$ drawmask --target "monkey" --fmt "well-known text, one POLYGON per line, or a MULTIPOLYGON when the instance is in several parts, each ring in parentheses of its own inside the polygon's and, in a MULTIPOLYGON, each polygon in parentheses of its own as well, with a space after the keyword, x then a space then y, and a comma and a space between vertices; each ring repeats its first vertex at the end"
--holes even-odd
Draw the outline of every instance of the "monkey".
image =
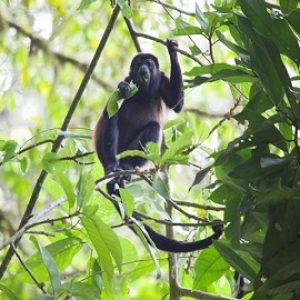
MULTIPOLYGON (((166 42, 171 66, 170 77, 166 76, 159 68, 159 63, 157 57, 149 53, 139 53, 132 59, 128 76, 117 85, 122 98, 126 99, 116 114, 109 118, 106 106, 95 128, 94 137, 95 146, 97 154, 104 168, 106 174, 108 174, 122 170, 133 170, 137 167, 141 168, 145 167, 147 163, 146 159, 139 157, 127 157, 117 160, 116 155, 126 150, 143 150, 147 142, 153 142, 161 146, 164 115, 167 108, 172 110, 178 113, 182 110, 184 102, 183 95, 183 81, 179 62, 176 49, 178 45, 177 41, 169 39, 166 42), (128 98, 131 80, 137 86, 138 90, 134 95, 128 98)), ((221 236, 223 232, 223 225, 218 222, 212 226, 214 234, 205 239, 193 242, 180 242, 166 237, 153 230, 150 226, 144 223, 144 227, 156 247, 161 250, 171 252, 188 252, 206 248, 221 236)), ((119 187, 124 187, 124 178, 117 178, 107 183, 107 188, 108 194, 119 196, 117 185, 119 187)), ((132 217, 141 220, 140 214, 134 212, 132 217)))

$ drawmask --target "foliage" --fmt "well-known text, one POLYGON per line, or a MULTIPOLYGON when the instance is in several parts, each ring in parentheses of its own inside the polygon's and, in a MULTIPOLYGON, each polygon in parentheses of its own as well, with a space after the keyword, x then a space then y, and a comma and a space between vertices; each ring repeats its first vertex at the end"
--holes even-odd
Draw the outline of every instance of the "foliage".
POLYGON ((109 44, 102 53, 98 65, 72 118, 69 130, 59 130, 88 65, 112 12, 109 1, 48 1, 41 6, 41 1, 30 0, 16 6, 16 1, 0 2, 1 31, 0 114, 0 137, 0 262, 4 260, 9 245, 28 206, 29 199, 36 197, 33 213, 24 221, 19 232, 22 238, 19 244, 17 238, 13 239, 15 255, 4 271, 0 286, 0 299, 109 299, 162 299, 170 294, 170 282, 163 275, 167 274, 167 254, 157 252, 149 244, 143 225, 132 217, 135 210, 155 220, 146 221, 157 230, 163 230, 157 220, 186 224, 175 230, 177 239, 185 239, 192 234, 194 239, 204 238, 211 229, 194 223, 223 218, 225 226, 225 236, 211 247, 191 256, 179 255, 178 267, 180 284, 187 289, 219 295, 236 298, 239 285, 235 276, 238 272, 245 280, 246 299, 276 299, 295 300, 300 298, 300 172, 300 146, 299 142, 300 110, 299 62, 300 6, 296 0, 281 0, 277 5, 259 0, 215 0, 209 5, 197 5, 187 12, 175 3, 137 2, 111 1, 113 5, 119 5, 121 13, 110 36, 109 44), (94 182, 105 176, 92 147, 91 131, 108 98, 111 117, 120 108, 120 94, 115 89, 116 83, 126 76, 130 59, 135 53, 133 39, 137 38, 143 50, 157 54, 162 69, 168 73, 165 47, 159 45, 172 34, 179 40, 180 59, 185 78, 185 111, 178 118, 167 121, 164 129, 165 145, 162 150, 150 142, 143 151, 126 151, 118 157, 139 155, 151 161, 156 168, 150 172, 134 171, 134 181, 121 190, 118 202, 120 215, 102 191, 106 180, 98 182, 96 190, 94 182), (125 215, 132 220, 136 235, 126 228, 125 215), (165 210, 166 203, 174 205, 172 219, 165 210), (124 16, 139 29, 128 30, 124 16), (159 38, 138 34, 153 30, 159 38), (54 151, 57 139, 63 143, 54 151), (41 191, 35 194, 36 186, 41 186, 41 191), (151 45, 144 39, 154 40, 151 45))

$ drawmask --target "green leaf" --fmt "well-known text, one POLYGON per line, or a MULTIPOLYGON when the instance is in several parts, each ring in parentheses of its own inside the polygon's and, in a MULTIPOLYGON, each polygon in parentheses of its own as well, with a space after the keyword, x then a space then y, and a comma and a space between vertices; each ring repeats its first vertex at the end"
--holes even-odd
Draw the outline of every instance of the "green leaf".
POLYGON ((61 290, 66 292, 71 295, 75 297, 76 300, 87 300, 85 299, 94 300, 99 300, 99 289, 95 286, 87 283, 81 282, 68 282, 63 284, 61 290))
POLYGON ((284 14, 287 14, 292 11, 292 10, 297 8, 297 5, 299 1, 297 0, 280 0, 280 5, 281 9, 284 14))
MULTIPOLYGON (((180 155, 184 154, 180 152, 187 150, 191 146, 192 142, 193 133, 189 131, 183 134, 174 141, 164 153, 162 157, 161 162, 163 164, 170 162, 176 161, 176 155, 180 155)), ((177 157, 178 163, 180 161, 178 158, 182 158, 182 163, 187 163, 188 161, 188 155, 184 156, 181 156, 177 157)))
POLYGON ((285 18, 297 33, 300 34, 300 10, 298 9, 299 10, 294 10, 289 13, 285 18))
POLYGON ((132 13, 131 9, 126 0, 117 0, 117 2, 120 7, 122 13, 124 17, 129 18, 133 17, 132 16, 132 13))
POLYGON ((45 170, 50 173, 55 174, 56 172, 60 172, 64 171, 67 167, 67 163, 61 160, 59 154, 50 152, 46 152, 42 159, 42 165, 45 170))
POLYGON ((145 145, 147 146, 143 149, 145 151, 139 150, 127 150, 117 155, 117 159, 121 159, 125 157, 131 157, 138 156, 146 159, 147 160, 154 162, 155 165, 158 165, 160 161, 160 150, 159 145, 153 142, 149 142, 145 145))
POLYGON ((231 50, 234 52, 241 58, 246 62, 248 62, 250 58, 249 55, 249 54, 246 50, 235 44, 227 40, 224 36, 220 31, 216 31, 216 33, 220 41, 225 45, 231 50))
POLYGON ((181 36, 197 34, 201 34, 203 31, 201 28, 194 26, 188 23, 180 18, 177 18, 175 21, 176 27, 173 31, 172 29, 172 33, 177 36, 181 36))
POLYGON ((0 284, 0 290, 1 290, 3 295, 7 297, 8 298, 4 298, 2 299, 16 300, 20 300, 20 299, 14 292, 14 291, 9 288, 5 285, 1 283, 0 284))
POLYGON ((53 290, 56 292, 60 289, 61 285, 60 276, 55 262, 53 258, 46 248, 43 247, 39 245, 39 249, 42 257, 43 262, 47 269, 50 279, 53 290))
POLYGON ((239 254, 242 251, 238 252, 234 251, 228 242, 222 241, 215 241, 214 243, 215 247, 225 260, 236 270, 248 279, 253 282, 256 276, 257 271, 253 268, 253 264, 249 264, 251 258, 249 254, 244 254, 244 256, 247 256, 248 260, 247 260, 239 254))
POLYGON ((122 263, 122 250, 119 239, 112 229, 106 224, 96 215, 92 217, 86 215, 81 218, 83 225, 86 230, 93 245, 98 255, 99 261, 104 270, 107 274, 109 280, 111 280, 113 275, 113 268, 112 257, 114 260, 120 272, 121 271, 122 263))
POLYGON ((93 259, 92 272, 92 281, 95 286, 101 291, 102 291, 103 287, 102 272, 102 270, 97 260, 93 259))
POLYGON ((92 3, 96 2, 96 0, 81 0, 80 7, 79 5, 78 10, 83 10, 88 8, 92 3))
POLYGON ((196 19, 200 25, 202 30, 207 34, 209 34, 209 23, 208 19, 205 14, 205 13, 202 12, 198 4, 196 2, 196 9, 195 13, 196 19))
POLYGON ((250 75, 251 73, 251 72, 239 66, 231 65, 224 63, 214 63, 216 64, 212 64, 204 66, 198 66, 189 71, 184 73, 185 75, 190 76, 198 76, 206 74, 215 74, 221 71, 228 70, 234 71, 239 70, 241 70, 249 73, 250 75))
POLYGON ((126 189, 120 188, 119 190, 122 201, 123 202, 126 214, 127 217, 131 217, 134 207, 134 198, 132 194, 126 189))
POLYGON ((2 142, 0 147, 0 151, 3 151, 4 153, 2 161, 0 161, 0 162, 4 163, 8 161, 15 156, 15 152, 17 147, 17 142, 13 140, 8 140, 6 141, 0 141, 2 142))
POLYGON ((208 291, 208 287, 214 282, 224 275, 225 272, 229 269, 229 265, 220 255, 215 248, 211 247, 201 252, 196 261, 195 266, 195 270, 196 276, 193 283, 193 289, 208 291))
POLYGON ((201 170, 197 173, 193 182, 189 189, 189 191, 196 185, 202 182, 203 178, 204 179, 211 169, 211 167, 206 167, 208 168, 205 168, 201 170))
POLYGON ((272 18, 267 12, 266 5, 264 1, 258 0, 240 0, 241 7, 244 14, 248 17, 252 24, 255 29, 266 38, 272 40, 275 45, 279 48, 280 52, 294 60, 298 65, 300 61, 300 49, 296 38, 292 31, 285 20, 280 18, 272 18))
POLYGON ((108 101, 107 108, 107 110, 109 118, 112 118, 118 111, 120 107, 119 103, 122 98, 120 93, 119 90, 117 90, 113 92, 108 101))
POLYGON ((67 176, 62 173, 57 173, 56 175, 60 184, 62 187, 68 199, 68 201, 70 209, 74 206, 76 199, 74 191, 74 188, 71 182, 67 176))
POLYGON ((217 80, 221 80, 233 83, 246 82, 252 82, 257 80, 252 73, 243 67, 231 65, 223 63, 218 63, 205 66, 195 67, 190 71, 185 73, 185 75, 190 76, 196 76, 196 79, 194 79, 194 85, 197 85, 195 81, 198 78, 202 78, 199 76, 206 74, 210 74, 211 76, 210 78, 206 78, 206 80, 200 81, 199 84, 206 82, 212 82, 217 80))
POLYGON ((163 197, 167 199, 171 198, 170 197, 170 193, 166 183, 164 182, 159 173, 157 173, 153 181, 152 187, 153 187, 155 191, 156 191, 163 197))
MULTIPOLYGON (((62 271, 71 264, 72 260, 76 253, 82 248, 82 243, 79 239, 71 237, 73 238, 68 238, 60 240, 48 245, 45 247, 54 259, 59 271, 62 271)), ((25 262, 28 267, 33 273, 37 278, 38 280, 43 281, 48 280, 47 272, 42 260, 40 252, 37 253, 28 258, 25 262)), ((32 282, 32 280, 28 274, 25 270, 21 269, 22 270, 18 272, 21 277, 21 280, 27 282, 32 282)))
POLYGON ((79 181, 77 185, 78 185, 78 192, 77 201, 78 207, 82 207, 86 205, 91 197, 94 191, 94 180, 93 175, 89 172, 82 172, 80 175, 79 181))
POLYGON ((64 196, 64 191, 60 184, 56 181, 50 178, 50 176, 48 176, 45 181, 43 185, 43 187, 54 199, 58 199, 64 196))
POLYGON ((28 172, 30 165, 30 159, 27 157, 23 157, 20 161, 20 166, 21 170, 23 173, 24 174, 28 172))
POLYGON ((115 90, 110 97, 108 101, 107 107, 107 111, 109 118, 111 118, 118 112, 122 105, 124 101, 129 99, 130 98, 138 91, 138 87, 132 82, 130 82, 129 87, 128 97, 126 99, 122 98, 119 90, 115 90))

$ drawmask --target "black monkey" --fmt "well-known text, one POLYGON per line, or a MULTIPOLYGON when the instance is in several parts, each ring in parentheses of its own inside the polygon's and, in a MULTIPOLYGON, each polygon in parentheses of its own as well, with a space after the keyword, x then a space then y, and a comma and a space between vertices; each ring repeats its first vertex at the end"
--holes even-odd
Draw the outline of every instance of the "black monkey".
MULTIPOLYGON (((166 106, 176 112, 180 112, 183 106, 183 82, 179 63, 175 47, 179 46, 175 40, 167 40, 167 46, 170 58, 171 66, 170 78, 160 71, 158 60, 154 55, 145 53, 140 53, 135 56, 131 62, 129 76, 124 81, 120 82, 118 86, 121 96, 126 99, 130 90, 129 83, 132 81, 138 88, 137 93, 123 103, 117 114, 109 118, 106 108, 96 126, 94 138, 97 154, 105 169, 105 174, 122 170, 132 170, 136 167, 144 167, 147 161, 139 157, 130 157, 124 158, 119 161, 116 159, 116 155, 126 150, 143 149, 147 142, 153 142, 161 145, 163 123, 163 119, 166 106)), ((144 225, 150 237, 158 249, 171 252, 189 252, 208 247, 212 242, 220 237, 223 231, 222 225, 217 221, 217 225, 213 226, 214 234, 207 238, 199 241, 188 243, 176 241, 161 235, 145 224, 144 225)), ((107 188, 109 194, 114 194, 118 195, 118 191, 114 189, 117 182, 120 188, 124 186, 123 179, 118 178, 108 183, 107 188)), ((142 220, 136 212, 133 216, 137 219, 142 220)))

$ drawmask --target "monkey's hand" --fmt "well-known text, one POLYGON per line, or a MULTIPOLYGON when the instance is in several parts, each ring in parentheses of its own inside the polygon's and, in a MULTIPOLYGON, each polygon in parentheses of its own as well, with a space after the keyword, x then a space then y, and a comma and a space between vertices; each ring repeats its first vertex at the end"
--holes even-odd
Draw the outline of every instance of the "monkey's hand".
POLYGON ((120 92, 122 98, 127 99, 129 97, 131 88, 129 83, 125 81, 121 81, 118 86, 118 88, 120 92))
MULTIPOLYGON (((126 181, 130 181, 131 180, 131 176, 129 175, 126 175, 122 176, 117 176, 110 180, 107 184, 107 190, 110 195, 114 194, 115 195, 119 196, 119 188, 124 188, 125 184, 124 182, 126 181)), ((112 163, 114 164, 109 164, 105 169, 105 174, 111 174, 116 172, 123 171, 124 169, 120 167, 120 165, 116 163, 112 163)))
POLYGON ((176 40, 168 39, 167 40, 167 45, 168 51, 171 57, 176 57, 177 53, 176 54, 176 49, 178 46, 178 42, 176 40))
POLYGON ((222 221, 217 219, 218 220, 213 220, 212 226, 213 232, 214 230, 214 235, 213 239, 219 239, 219 237, 223 234, 224 228, 223 222, 222 221))

